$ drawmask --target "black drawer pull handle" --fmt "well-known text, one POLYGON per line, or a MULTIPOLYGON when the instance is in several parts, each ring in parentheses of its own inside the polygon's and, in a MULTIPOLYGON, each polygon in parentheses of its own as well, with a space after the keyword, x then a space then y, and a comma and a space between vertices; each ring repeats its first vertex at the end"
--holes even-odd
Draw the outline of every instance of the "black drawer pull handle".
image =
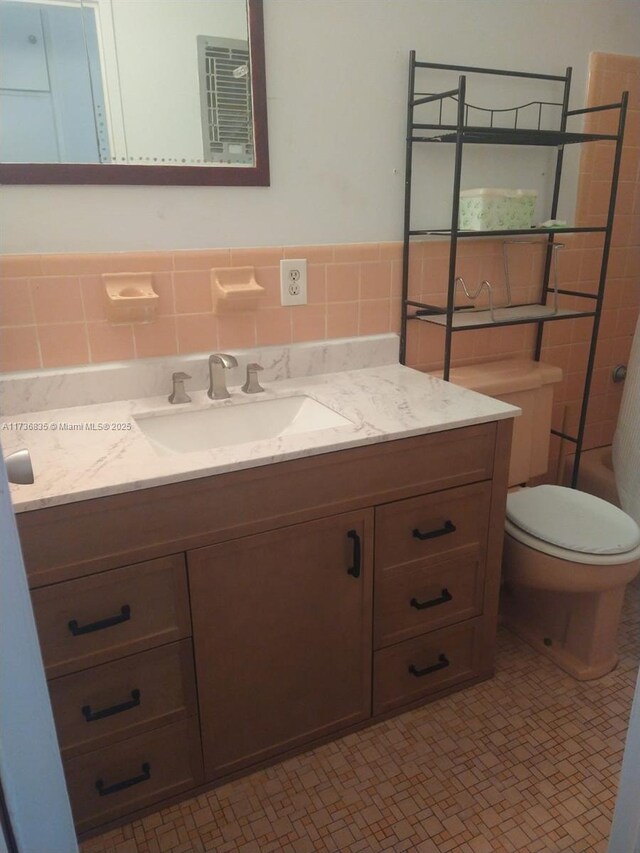
POLYGON ((420 670, 413 665, 409 665, 408 671, 416 677, 421 677, 450 666, 450 662, 445 654, 440 654, 438 658, 438 663, 420 670))
POLYGON ((149 763, 144 762, 141 767, 142 773, 139 775, 122 781, 109 786, 105 786, 104 782, 101 778, 96 781, 95 786, 100 796, 104 796, 112 794, 141 783, 148 780, 151 776, 149 763))
POLYGON ((412 531, 413 537, 422 540, 426 540, 436 538, 455 532, 457 528, 450 520, 446 520, 443 527, 441 528, 423 533, 417 527, 412 531))
POLYGON ((85 634, 108 628, 121 623, 127 621, 131 618, 131 610, 129 605, 123 605, 119 615, 106 618, 80 627, 77 620, 71 620, 68 624, 69 629, 74 636, 85 634))
POLYGON ((356 530, 352 530, 347 531, 347 537, 353 540, 353 565, 347 570, 348 574, 355 578, 359 578, 361 573, 361 540, 356 530))
POLYGON ((93 722, 131 709, 140 705, 140 692, 137 688, 131 691, 131 699, 120 704, 96 711, 92 711, 89 705, 83 706, 81 710, 86 722, 93 722))
POLYGON ((410 605, 418 610, 421 610, 440 605, 451 601, 453 597, 446 588, 443 588, 440 597, 425 601, 419 602, 415 597, 410 600, 410 605))

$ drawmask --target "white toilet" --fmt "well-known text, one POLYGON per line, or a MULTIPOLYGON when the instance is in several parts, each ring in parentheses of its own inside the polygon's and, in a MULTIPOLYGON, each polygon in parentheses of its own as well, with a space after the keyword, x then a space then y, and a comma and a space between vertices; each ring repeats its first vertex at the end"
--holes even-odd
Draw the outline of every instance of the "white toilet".
MULTIPOLYGON (((627 494, 626 512, 594 496, 565 487, 550 485, 514 489, 508 495, 503 567, 504 592, 502 610, 506 626, 577 679, 584 680, 600 677, 615 667, 618 628, 626 585, 640 572, 640 480, 640 426, 633 428, 639 414, 625 411, 624 399, 619 424, 618 444, 624 444, 626 456, 635 448, 636 464, 630 459, 619 463, 620 475, 616 472, 620 496, 627 494), (623 426, 627 424, 634 434, 630 438, 623 426)), ((531 478, 547 472, 553 384, 562 378, 559 368, 531 361, 507 360, 452 369, 450 381, 520 406, 523 413, 514 423, 509 485, 513 487, 525 485, 531 478)), ((640 348, 640 333, 633 344, 640 348)), ((628 384, 630 399, 634 385, 628 384)))

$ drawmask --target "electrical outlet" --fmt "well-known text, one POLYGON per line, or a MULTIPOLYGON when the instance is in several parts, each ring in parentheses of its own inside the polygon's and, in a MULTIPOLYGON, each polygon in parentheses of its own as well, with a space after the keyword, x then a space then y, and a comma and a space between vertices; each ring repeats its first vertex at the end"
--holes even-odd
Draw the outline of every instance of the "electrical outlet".
POLYGON ((307 304, 307 259, 286 259, 280 261, 281 304, 284 306, 303 305, 307 304))

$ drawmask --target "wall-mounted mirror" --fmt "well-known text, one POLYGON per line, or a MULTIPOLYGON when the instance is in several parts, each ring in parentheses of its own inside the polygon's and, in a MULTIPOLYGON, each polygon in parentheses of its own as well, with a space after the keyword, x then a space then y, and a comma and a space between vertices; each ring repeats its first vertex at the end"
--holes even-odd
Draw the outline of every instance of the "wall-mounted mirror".
POLYGON ((269 185, 262 0, 0 0, 0 181, 6 183, 55 184, 269 185))

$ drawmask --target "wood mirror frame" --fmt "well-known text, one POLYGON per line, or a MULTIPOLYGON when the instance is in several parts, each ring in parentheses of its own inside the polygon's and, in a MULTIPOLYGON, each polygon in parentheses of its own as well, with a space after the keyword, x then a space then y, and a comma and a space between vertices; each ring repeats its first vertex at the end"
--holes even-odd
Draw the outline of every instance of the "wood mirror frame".
POLYGON ((94 164, 39 163, 0 163, 0 184, 70 184, 151 185, 228 186, 270 186, 269 168, 264 37, 263 0, 247 0, 247 8, 251 64, 255 162, 253 166, 153 166, 94 164))

